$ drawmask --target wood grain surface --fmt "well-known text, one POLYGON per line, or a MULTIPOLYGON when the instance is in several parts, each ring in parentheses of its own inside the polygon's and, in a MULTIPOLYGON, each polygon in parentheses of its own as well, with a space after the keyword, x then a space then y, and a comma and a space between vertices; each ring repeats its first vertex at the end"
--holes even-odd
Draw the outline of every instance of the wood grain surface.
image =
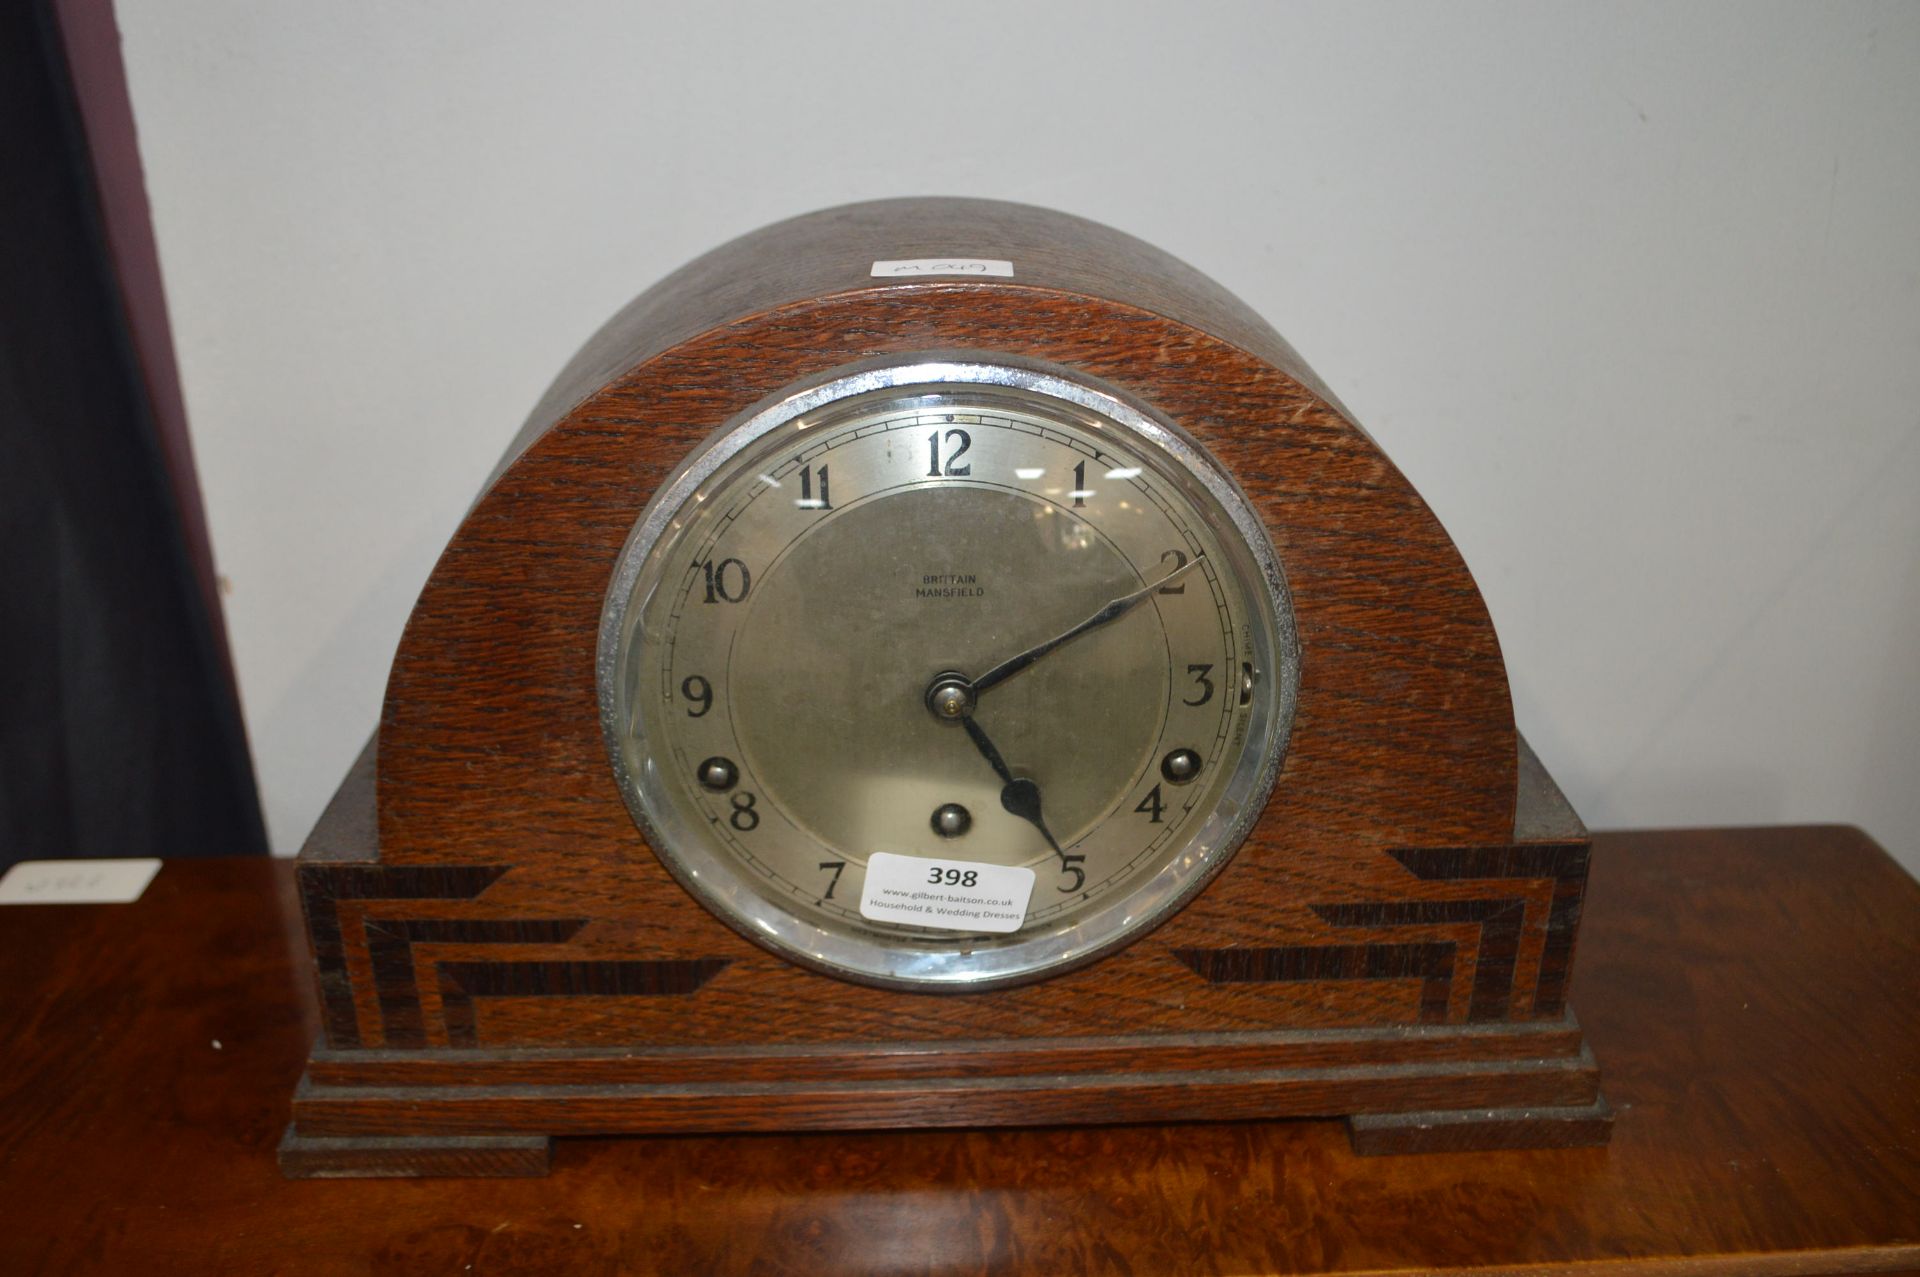
POLYGON ((1618 1118, 1610 1147, 1361 1159, 1335 1121, 1242 1122, 1059 1129, 557 1140, 551 1177, 537 1180, 283 1181, 274 1162, 292 1091, 318 1027, 289 864, 251 860, 170 863, 135 905, 8 907, 0 917, 0 1271, 14 1277, 86 1273, 403 1274, 824 1273, 1231 1273, 1436 1271, 1804 1274, 1920 1270, 1920 887, 1857 830, 1817 828, 1598 835, 1577 991, 1588 1041, 1603 1059, 1618 1118))

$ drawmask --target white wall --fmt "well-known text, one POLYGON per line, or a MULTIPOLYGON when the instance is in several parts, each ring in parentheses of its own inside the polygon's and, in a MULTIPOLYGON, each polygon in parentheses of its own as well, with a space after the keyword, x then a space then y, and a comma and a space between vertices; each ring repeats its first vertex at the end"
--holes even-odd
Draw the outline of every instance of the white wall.
POLYGON ((393 0, 120 0, 126 55, 185 387, 269 826, 280 851, 293 851, 375 718, 387 663, 415 591, 500 448, 572 350, 627 297, 700 250, 779 217, 856 198, 967 192, 1057 206, 1143 235, 1226 282, 1290 338, 1429 498, 1477 572, 1505 644, 1520 721, 1592 825, 1856 821, 1920 867, 1920 5, 872 4, 397 3, 393 0))

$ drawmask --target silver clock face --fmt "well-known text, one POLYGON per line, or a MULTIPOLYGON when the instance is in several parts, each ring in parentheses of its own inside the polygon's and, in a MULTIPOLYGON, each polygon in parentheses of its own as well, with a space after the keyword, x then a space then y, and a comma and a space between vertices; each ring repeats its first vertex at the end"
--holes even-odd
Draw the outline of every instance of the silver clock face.
POLYGON ((1226 862, 1264 806, 1286 745, 1298 680, 1297 644, 1284 580, 1263 527, 1229 477, 1183 432, 1113 394, 1053 372, 983 363, 925 363, 852 374, 793 394, 715 434, 657 494, 624 547, 605 605, 597 660, 602 722, 615 775, 645 839, 678 879, 741 933, 799 963, 871 984, 919 989, 996 987, 1066 970, 1119 946, 1179 908, 1226 862))

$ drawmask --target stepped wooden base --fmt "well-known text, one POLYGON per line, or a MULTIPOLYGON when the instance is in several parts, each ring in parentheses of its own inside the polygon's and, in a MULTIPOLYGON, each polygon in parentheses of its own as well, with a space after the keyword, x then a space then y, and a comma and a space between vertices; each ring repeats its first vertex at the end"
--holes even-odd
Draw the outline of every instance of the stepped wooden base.
POLYGON ((1572 1015, 1540 1023, 970 1044, 940 1048, 763 1047, 730 1049, 429 1051, 315 1050, 297 1093, 280 1163, 286 1175, 522 1175, 543 1173, 548 1136, 1100 1124, 1293 1117, 1348 1117, 1359 1153, 1449 1148, 1563 1146, 1604 1142, 1609 1116, 1598 1094, 1598 1071, 1572 1015))
POLYGON ((438 1136, 410 1138, 303 1136, 290 1126, 276 1151, 280 1167, 287 1178, 423 1178, 540 1177, 548 1172, 551 1140, 544 1136, 510 1135, 482 1136, 438 1136))
POLYGON ((1605 1145, 1610 1139, 1614 1115, 1603 1095, 1588 1105, 1351 1115, 1347 1122, 1354 1152, 1363 1156, 1553 1147, 1584 1147, 1605 1145))

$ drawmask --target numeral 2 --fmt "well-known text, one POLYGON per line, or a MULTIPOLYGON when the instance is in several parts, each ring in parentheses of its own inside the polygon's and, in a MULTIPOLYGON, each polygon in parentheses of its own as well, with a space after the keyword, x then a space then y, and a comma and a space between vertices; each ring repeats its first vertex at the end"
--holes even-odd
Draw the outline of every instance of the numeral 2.
MULTIPOLYGON (((1177 571, 1186 566, 1188 562, 1188 556, 1182 551, 1175 549, 1165 551, 1160 557, 1160 562, 1165 563, 1170 559, 1174 560, 1173 571, 1177 571)), ((1161 595, 1184 595, 1186 588, 1184 581, 1178 585, 1163 586, 1156 592, 1161 595)))

